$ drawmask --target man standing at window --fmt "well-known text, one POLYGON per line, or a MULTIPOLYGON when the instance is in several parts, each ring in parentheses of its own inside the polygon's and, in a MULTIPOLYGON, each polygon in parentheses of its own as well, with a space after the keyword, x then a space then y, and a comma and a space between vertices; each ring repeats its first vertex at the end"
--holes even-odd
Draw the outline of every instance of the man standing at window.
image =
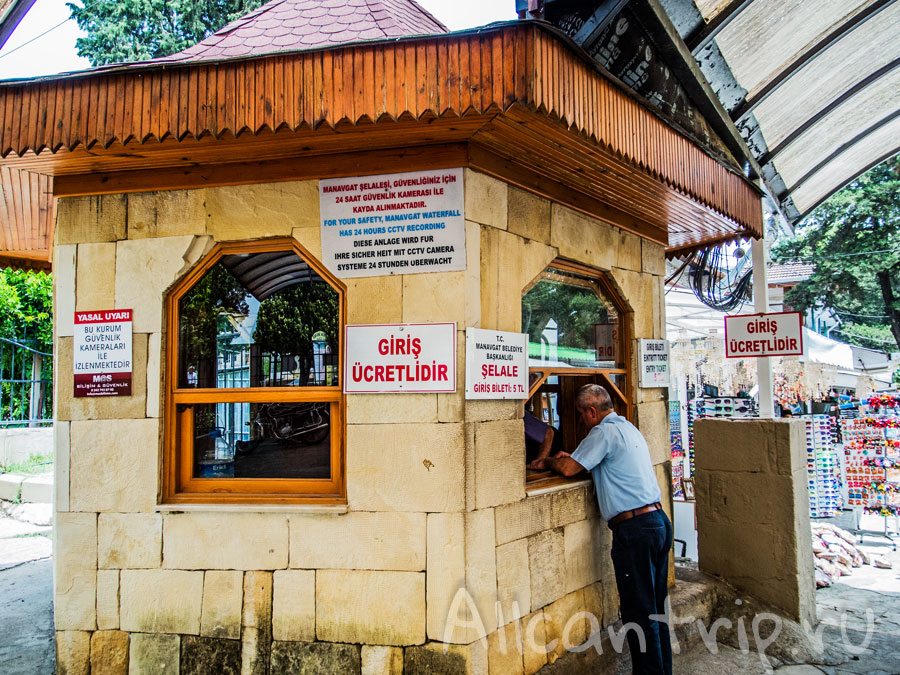
POLYGON ((635 623, 643 633, 643 639, 632 629, 627 634, 634 674, 672 674, 672 658, 668 624, 649 618, 664 615, 667 592, 668 557, 672 542, 672 527, 660 504, 661 494, 654 472, 646 442, 637 428, 614 412, 608 392, 600 385, 590 384, 579 389, 575 402, 576 411, 589 432, 572 455, 565 453, 543 460, 541 468, 549 468, 565 476, 573 476, 585 469, 591 471, 601 513, 613 533, 612 558, 620 600, 620 608, 623 624, 635 623))

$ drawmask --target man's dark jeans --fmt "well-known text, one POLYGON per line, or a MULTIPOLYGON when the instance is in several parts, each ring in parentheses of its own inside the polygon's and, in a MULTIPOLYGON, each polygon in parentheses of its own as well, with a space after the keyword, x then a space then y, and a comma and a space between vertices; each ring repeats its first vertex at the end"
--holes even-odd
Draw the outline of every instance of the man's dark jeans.
POLYGON ((668 558, 672 542, 672 524, 661 509, 636 516, 612 526, 613 539, 611 553, 617 584, 623 625, 636 624, 644 634, 640 637, 633 628, 626 632, 635 675, 672 675, 672 656, 668 623, 651 620, 650 615, 664 615, 667 594, 668 558))

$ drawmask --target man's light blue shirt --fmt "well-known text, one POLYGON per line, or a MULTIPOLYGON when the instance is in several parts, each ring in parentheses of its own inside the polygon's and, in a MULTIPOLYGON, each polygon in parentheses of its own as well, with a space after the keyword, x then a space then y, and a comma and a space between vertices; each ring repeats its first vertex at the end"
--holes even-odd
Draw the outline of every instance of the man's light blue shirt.
POLYGON ((593 428, 571 456, 573 460, 591 472, 602 517, 608 521, 620 513, 661 501, 661 492, 652 466, 648 447, 639 430, 626 419, 612 412, 593 428))

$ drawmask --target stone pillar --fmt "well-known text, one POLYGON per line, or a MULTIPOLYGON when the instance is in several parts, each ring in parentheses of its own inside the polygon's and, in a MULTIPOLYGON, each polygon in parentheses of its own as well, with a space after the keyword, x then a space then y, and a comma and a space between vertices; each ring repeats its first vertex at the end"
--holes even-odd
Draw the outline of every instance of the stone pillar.
POLYGON ((815 586, 809 515, 804 423, 800 420, 748 420, 702 419, 694 423, 695 453, 695 482, 699 561, 701 571, 717 576, 749 595, 782 611, 785 616, 794 620, 815 622, 815 586))

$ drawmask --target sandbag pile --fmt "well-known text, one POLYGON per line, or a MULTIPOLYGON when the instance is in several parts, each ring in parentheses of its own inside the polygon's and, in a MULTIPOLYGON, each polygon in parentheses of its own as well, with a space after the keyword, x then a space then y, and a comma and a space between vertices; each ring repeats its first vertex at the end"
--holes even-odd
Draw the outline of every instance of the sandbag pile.
POLYGON ((853 568, 866 564, 873 564, 870 556, 864 551, 856 547, 854 537, 849 532, 831 524, 823 523, 815 523, 811 525, 812 535, 812 546, 815 558, 815 575, 817 588, 830 586, 842 576, 849 575, 853 568))

